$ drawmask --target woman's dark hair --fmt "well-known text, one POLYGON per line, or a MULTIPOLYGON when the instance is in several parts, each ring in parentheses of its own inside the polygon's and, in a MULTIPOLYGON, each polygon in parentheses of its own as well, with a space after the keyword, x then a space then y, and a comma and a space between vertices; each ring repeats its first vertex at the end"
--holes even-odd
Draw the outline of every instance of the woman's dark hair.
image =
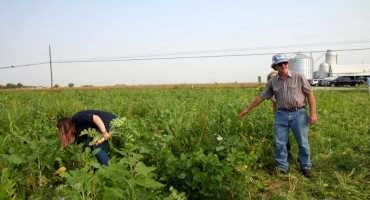
POLYGON ((65 147, 69 145, 72 142, 75 135, 75 125, 71 118, 67 117, 62 117, 64 118, 60 118, 57 123, 57 127, 59 131, 59 136, 62 146, 65 147))

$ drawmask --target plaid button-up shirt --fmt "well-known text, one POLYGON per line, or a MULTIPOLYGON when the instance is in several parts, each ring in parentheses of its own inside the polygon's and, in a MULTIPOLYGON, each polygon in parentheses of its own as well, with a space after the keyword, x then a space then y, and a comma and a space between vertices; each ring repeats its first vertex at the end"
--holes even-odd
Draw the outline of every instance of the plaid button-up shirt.
POLYGON ((305 77, 301 74, 289 71, 287 80, 281 79, 278 75, 274 77, 268 82, 264 91, 259 95, 264 99, 269 99, 273 96, 275 96, 277 105, 277 109, 289 109, 293 108, 302 107, 306 105, 306 97, 312 90, 311 86, 305 77))

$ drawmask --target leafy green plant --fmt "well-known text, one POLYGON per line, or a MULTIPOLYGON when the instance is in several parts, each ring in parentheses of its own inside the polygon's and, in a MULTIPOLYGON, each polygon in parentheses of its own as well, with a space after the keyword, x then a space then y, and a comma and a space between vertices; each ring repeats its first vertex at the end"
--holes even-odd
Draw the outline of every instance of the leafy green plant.
MULTIPOLYGON (((0 97, 0 178, 0 199, 91 199, 288 199, 370 199, 370 194, 369 125, 370 101, 368 93, 363 91, 315 91, 319 123, 310 127, 310 141, 315 178, 307 179, 300 174, 299 167, 295 162, 291 162, 289 174, 284 177, 274 176, 271 171, 275 165, 273 157, 273 115, 270 102, 265 102, 257 108, 244 120, 239 119, 238 114, 244 105, 253 100, 254 96, 260 93, 261 89, 235 88, 142 88, 83 90, 78 89, 60 90, 42 90, 2 91, 0 97), (81 109, 97 109, 110 111, 121 117, 112 123, 109 155, 111 159, 108 167, 101 167, 91 151, 78 145, 71 145, 66 148, 61 148, 55 125, 56 119, 62 116, 70 116, 81 109)), ((293 153, 297 155, 298 149, 292 136, 293 153)))

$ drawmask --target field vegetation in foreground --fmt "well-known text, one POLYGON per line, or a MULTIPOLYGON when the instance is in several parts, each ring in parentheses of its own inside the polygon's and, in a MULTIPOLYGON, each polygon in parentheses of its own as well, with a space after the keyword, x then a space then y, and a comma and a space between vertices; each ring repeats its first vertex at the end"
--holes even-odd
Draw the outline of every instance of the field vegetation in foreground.
MULTIPOLYGON (((311 147, 314 176, 311 180, 304 177, 299 173, 298 163, 292 161, 288 175, 277 176, 272 173, 274 168, 273 151, 273 116, 271 102, 267 101, 257 108, 242 122, 237 113, 259 93, 262 88, 245 88, 241 87, 219 88, 175 87, 177 88, 114 88, 82 90, 78 89, 0 91, 0 199, 92 199, 342 199, 370 199, 370 95, 365 91, 315 91, 319 121, 317 125, 311 127, 309 136, 311 147), (111 132, 110 163, 109 167, 100 167, 90 150, 82 151, 82 147, 73 145, 62 151, 55 126, 58 117, 69 116, 82 109, 96 109, 110 111, 121 117, 113 123, 111 132)), ((297 154, 295 139, 291 137, 295 159, 297 154)))

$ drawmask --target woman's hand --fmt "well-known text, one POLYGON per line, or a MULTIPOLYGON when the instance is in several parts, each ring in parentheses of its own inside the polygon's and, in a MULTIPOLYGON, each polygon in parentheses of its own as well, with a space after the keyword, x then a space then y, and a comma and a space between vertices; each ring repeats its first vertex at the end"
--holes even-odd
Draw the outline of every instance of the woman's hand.
POLYGON ((106 140, 108 140, 110 138, 110 134, 106 131, 102 133, 103 138, 106 140))
POLYGON ((95 145, 99 145, 103 143, 109 139, 110 138, 110 134, 106 131, 102 133, 102 138, 98 140, 95 144, 95 145))

